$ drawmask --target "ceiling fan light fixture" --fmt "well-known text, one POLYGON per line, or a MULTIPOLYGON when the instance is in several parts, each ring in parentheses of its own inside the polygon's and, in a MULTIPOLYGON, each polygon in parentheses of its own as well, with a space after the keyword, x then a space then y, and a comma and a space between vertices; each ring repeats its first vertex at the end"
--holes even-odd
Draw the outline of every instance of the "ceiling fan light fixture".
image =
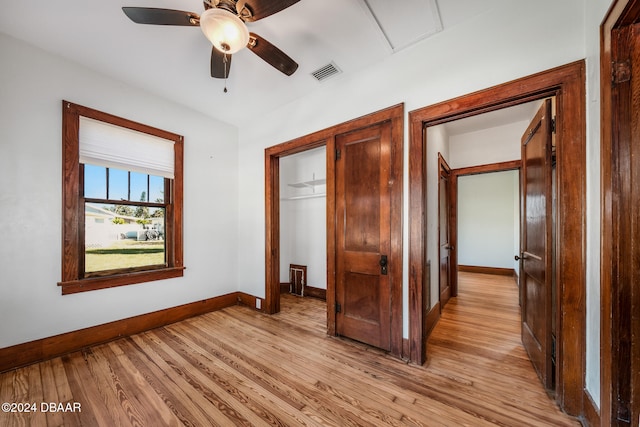
POLYGON ((243 21, 237 16, 227 10, 216 8, 212 8, 205 11, 200 17, 200 26, 207 39, 209 39, 215 48, 224 53, 232 54, 240 50, 246 46, 249 40, 249 32, 243 21))

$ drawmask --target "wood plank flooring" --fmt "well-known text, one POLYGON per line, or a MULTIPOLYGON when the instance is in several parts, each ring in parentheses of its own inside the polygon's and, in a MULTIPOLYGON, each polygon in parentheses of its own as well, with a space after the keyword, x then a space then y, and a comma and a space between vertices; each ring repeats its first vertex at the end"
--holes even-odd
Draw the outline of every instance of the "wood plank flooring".
POLYGON ((35 403, 36 413, 0 413, 0 426, 210 426, 293 426, 297 425, 320 426, 567 426, 580 424, 560 412, 543 391, 520 343, 517 297, 517 290, 511 278, 462 272, 460 276, 460 296, 450 301, 432 335, 428 346, 429 362, 424 366, 408 365, 379 351, 352 341, 327 337, 325 303, 314 299, 283 296, 281 313, 270 317, 245 307, 233 307, 13 371, 0 375, 0 402, 35 403), (55 409, 72 409, 80 405, 80 411, 52 411, 47 402, 53 402, 55 409))

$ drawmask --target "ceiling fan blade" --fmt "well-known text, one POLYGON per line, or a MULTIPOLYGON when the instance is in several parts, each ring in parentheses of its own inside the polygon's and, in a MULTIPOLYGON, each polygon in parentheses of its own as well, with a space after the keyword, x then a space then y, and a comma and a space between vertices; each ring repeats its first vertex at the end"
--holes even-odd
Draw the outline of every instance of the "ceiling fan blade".
POLYGON ((133 22, 140 24, 169 25, 180 26, 199 26, 199 17, 196 13, 184 11, 167 9, 155 8, 129 7, 123 7, 122 10, 133 22))
MULTIPOLYGON (((245 2, 252 13, 251 17, 247 17, 245 21, 256 21, 281 11, 297 3, 300 0, 249 0, 245 2)), ((238 11, 239 15, 240 11, 238 11)))
POLYGON ((232 54, 226 54, 226 59, 224 53, 213 47, 211 57, 211 77, 216 78, 228 78, 231 64, 232 54))
POLYGON ((298 69, 298 64, 286 54, 265 39, 253 33, 250 33, 250 40, 247 46, 252 52, 277 69, 288 76, 292 75, 298 69))

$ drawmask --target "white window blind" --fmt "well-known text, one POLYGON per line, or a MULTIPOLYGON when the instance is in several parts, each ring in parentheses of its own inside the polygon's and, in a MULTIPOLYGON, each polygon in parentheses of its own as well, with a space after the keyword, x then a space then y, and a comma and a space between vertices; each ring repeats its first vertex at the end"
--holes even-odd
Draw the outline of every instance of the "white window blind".
POLYGON ((79 147, 80 163, 85 163, 101 166, 121 169, 173 179, 174 175, 174 142, 166 139, 81 116, 79 128, 79 147))

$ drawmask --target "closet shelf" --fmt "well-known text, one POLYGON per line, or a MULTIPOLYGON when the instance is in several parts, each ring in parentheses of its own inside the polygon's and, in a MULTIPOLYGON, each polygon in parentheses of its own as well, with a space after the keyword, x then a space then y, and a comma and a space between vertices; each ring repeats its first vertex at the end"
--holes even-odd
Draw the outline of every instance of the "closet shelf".
POLYGON ((288 184, 290 186, 296 188, 313 188, 313 187, 326 184, 326 179, 315 179, 313 180, 296 183, 292 183, 288 184))
POLYGON ((300 194, 280 199, 283 200, 296 200, 313 198, 326 197, 326 191, 316 193, 316 187, 326 185, 326 178, 316 179, 314 172, 312 180, 294 183, 286 184, 292 188, 301 189, 310 189, 312 193, 300 194))
POLYGON ((327 193, 312 193, 314 194, 301 195, 297 196, 293 196, 285 198, 281 198, 281 200, 297 200, 315 198, 325 197, 327 193))

